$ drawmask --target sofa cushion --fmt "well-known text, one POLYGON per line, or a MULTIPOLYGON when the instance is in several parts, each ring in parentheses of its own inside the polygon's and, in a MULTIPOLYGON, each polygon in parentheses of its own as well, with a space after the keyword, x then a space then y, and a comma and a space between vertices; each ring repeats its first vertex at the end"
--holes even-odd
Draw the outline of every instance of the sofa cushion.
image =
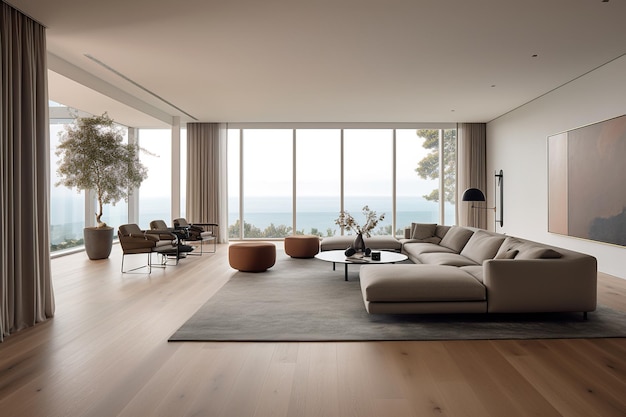
POLYGON ((411 232, 410 239, 420 240, 434 237, 437 224, 415 223, 411 223, 411 232))
POLYGON ((417 257, 424 253, 442 252, 447 253, 455 253, 450 249, 433 243, 421 242, 415 242, 409 241, 404 243, 403 248, 403 252, 409 255, 417 257))
POLYGON ((465 266, 459 268, 475 277, 480 283, 484 283, 483 282, 484 269, 482 265, 469 265, 471 266, 465 266))
POLYGON ((452 226, 441 240, 440 245, 452 249, 456 253, 460 253, 473 234, 474 232, 470 229, 462 227, 456 226, 452 226))
POLYGON ((441 225, 437 225, 435 232, 435 236, 440 238, 441 240, 449 230, 451 227, 452 226, 441 225))
POLYGON ((505 236, 497 235, 493 235, 481 230, 477 230, 471 237, 463 249, 460 254, 480 264, 487 259, 493 259, 505 239, 505 236))
POLYGON ((477 263, 470 259, 462 255, 455 253, 424 253, 418 256, 419 261, 424 264, 456 266, 457 267, 472 265, 477 265, 477 263))
POLYGON ((563 255, 553 249, 539 245, 531 243, 525 243, 517 247, 519 252, 514 259, 550 259, 559 258, 563 255))
POLYGON ((360 274, 360 283, 364 300, 370 302, 433 302, 456 301, 481 301, 486 299, 485 287, 481 284, 471 275, 455 267, 430 265, 400 265, 366 265, 361 267, 360 274))
POLYGON ((523 244, 524 243, 520 240, 516 238, 512 237, 506 237, 504 241, 503 241, 494 258, 497 258, 498 256, 502 256, 502 253, 504 253, 510 250, 515 249, 519 246, 523 244))
POLYGON ((402 242, 403 244, 410 243, 428 243, 437 245, 441 242, 441 238, 434 236, 432 237, 421 239, 403 239, 402 242))
MULTIPOLYGON (((364 238, 366 246, 371 249, 389 250, 396 251, 400 251, 402 247, 402 243, 393 236, 384 236, 376 235, 368 238, 364 238)), ((356 237, 355 235, 347 235, 343 236, 324 237, 320 243, 320 251, 337 250, 344 250, 353 244, 356 237)))
POLYGON ((520 251, 516 249, 509 249, 508 251, 502 252, 497 253, 494 259, 514 259, 520 251))

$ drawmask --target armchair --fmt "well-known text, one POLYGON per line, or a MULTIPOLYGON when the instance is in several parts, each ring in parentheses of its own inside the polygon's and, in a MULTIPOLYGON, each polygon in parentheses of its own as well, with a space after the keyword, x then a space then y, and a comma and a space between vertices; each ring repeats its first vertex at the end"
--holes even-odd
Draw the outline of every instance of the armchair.
POLYGON ((140 229, 137 224, 126 224, 120 226, 118 230, 118 237, 122 251, 122 258, 121 273, 129 273, 136 270, 147 267, 150 274, 153 265, 151 259, 153 251, 164 256, 178 253, 177 240, 176 236, 172 234, 167 235, 165 234, 160 235, 148 233, 140 229), (128 270, 124 270, 124 260, 126 255, 133 255, 136 254, 148 254, 147 264, 134 268, 128 270))
MULTIPOLYGON (((163 238, 163 236, 174 236, 176 240, 177 251, 176 256, 176 265, 180 258, 184 257, 194 249, 192 246, 183 243, 183 239, 185 239, 185 234, 178 230, 174 228, 169 228, 163 220, 154 220, 150 222, 150 230, 146 231, 146 233, 159 236, 159 238, 163 238)), ((167 256, 175 256, 172 254, 167 256)))
POLYGON ((219 225, 215 223, 190 223, 184 218, 178 218, 173 220, 174 229, 185 230, 187 235, 188 236, 183 239, 189 242, 195 241, 200 243, 200 255, 204 254, 203 247, 203 243, 211 241, 213 242, 213 250, 205 253, 215 253, 218 235, 218 229, 219 225))

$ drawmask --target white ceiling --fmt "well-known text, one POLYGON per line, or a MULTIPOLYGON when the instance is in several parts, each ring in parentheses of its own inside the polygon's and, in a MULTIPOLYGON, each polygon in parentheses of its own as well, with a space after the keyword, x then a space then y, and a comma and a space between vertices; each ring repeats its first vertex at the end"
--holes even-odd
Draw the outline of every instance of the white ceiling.
POLYGON ((222 122, 487 122, 562 85, 626 53, 626 0, 615 0, 299 0, 7 0, 11 4, 46 26, 50 70, 50 99, 94 113, 109 112, 117 121, 137 127, 159 126, 177 116, 183 121, 222 122), (92 56, 118 73, 106 69, 85 55, 92 56))

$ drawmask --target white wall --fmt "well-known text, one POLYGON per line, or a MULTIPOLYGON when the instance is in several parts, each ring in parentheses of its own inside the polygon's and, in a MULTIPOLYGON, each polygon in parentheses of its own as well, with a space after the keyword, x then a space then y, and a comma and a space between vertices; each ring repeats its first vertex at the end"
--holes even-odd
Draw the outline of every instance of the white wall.
MULTIPOLYGON (((518 236, 590 254, 597 258, 599 271, 626 279, 626 248, 548 233, 547 204, 547 137, 557 133, 626 114, 626 55, 571 82, 487 124, 487 172, 491 173, 502 168, 504 172, 504 226, 496 231, 518 236)), ((487 199, 491 206, 494 200, 494 182, 490 179, 487 199)), ((493 226, 493 216, 489 223, 493 226)))

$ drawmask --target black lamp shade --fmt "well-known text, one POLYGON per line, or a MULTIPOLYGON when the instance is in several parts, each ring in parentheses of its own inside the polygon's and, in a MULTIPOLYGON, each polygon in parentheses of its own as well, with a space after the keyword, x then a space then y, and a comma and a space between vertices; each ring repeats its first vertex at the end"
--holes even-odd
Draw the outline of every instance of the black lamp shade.
POLYGON ((462 201, 485 201, 485 197, 482 191, 476 188, 467 188, 469 189, 465 190, 462 196, 462 201))

